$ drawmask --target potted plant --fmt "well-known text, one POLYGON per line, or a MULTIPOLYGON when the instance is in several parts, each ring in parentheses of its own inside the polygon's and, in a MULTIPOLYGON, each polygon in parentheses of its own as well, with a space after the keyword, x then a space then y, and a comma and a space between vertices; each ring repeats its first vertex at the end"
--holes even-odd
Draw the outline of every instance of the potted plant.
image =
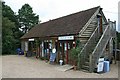
POLYGON ((80 48, 78 47, 71 49, 70 54, 71 54, 71 58, 73 62, 74 70, 78 69, 77 68, 78 56, 78 55, 80 52, 80 48))

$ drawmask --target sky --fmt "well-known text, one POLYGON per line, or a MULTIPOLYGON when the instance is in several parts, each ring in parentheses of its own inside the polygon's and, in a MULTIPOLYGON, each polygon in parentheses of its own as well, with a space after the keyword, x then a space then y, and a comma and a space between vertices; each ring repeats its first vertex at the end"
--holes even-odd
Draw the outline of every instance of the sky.
POLYGON ((119 28, 118 26, 118 30, 120 33, 120 2, 119 0, 119 4, 118 7, 119 5, 118 10, 118 14, 119 12, 118 17, 118 21, 119 25, 118 23, 119 28))
MULTIPOLYGON (((22 6, 23 5, 27 3, 32 7, 34 14, 35 12, 38 16, 39 14, 39 19, 41 22, 45 22, 50 20, 64 16, 74 13, 84 10, 98 6, 102 6, 100 7, 103 8, 103 13, 105 14, 106 18, 112 20, 112 21, 116 21, 117 23, 116 25, 118 26, 118 7, 118 3, 120 0, 4 0, 7 5, 11 7, 14 12, 16 12, 16 15, 18 11, 22 6)), ((118 27, 117 28, 116 26, 117 30, 118 30, 118 27)))

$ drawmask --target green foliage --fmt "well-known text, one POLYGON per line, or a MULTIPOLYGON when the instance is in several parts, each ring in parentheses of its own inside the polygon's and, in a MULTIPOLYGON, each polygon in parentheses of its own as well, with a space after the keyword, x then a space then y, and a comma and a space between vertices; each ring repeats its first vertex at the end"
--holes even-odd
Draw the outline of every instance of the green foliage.
POLYGON ((74 63, 74 65, 77 65, 78 59, 78 54, 80 54, 81 48, 80 47, 81 45, 80 40, 76 40, 76 48, 72 48, 70 51, 70 58, 74 63))
POLYGON ((38 39, 35 39, 35 43, 36 47, 39 47, 42 42, 38 39))
POLYGON ((25 34, 28 30, 29 30, 34 26, 37 24, 38 24, 39 20, 39 16, 34 13, 33 12, 33 11, 30 5, 28 4, 24 4, 26 5, 23 5, 21 9, 19 9, 18 13, 18 17, 20 25, 20 27, 25 34))
POLYGON ((18 19, 16 14, 15 16, 15 14, 11 8, 7 5, 5 5, 5 2, 2 2, 2 15, 3 13, 2 18, 2 54, 14 54, 15 53, 15 49, 19 47, 20 47, 21 41, 20 43, 20 38, 23 34, 19 29, 19 24, 18 19))
MULTIPOLYGON (((12 9, 7 5, 5 5, 5 2, 2 2, 2 54, 11 54, 15 53, 15 48, 16 50, 19 46, 19 48, 21 47, 21 43, 20 38, 24 33, 23 34, 24 30, 24 28, 22 32, 20 29, 21 28, 22 30, 22 26, 23 27, 27 29, 30 29, 31 28, 36 24, 38 23, 38 18, 39 20, 38 14, 36 17, 36 14, 34 14, 31 7, 27 4, 23 5, 21 9, 20 9, 18 13, 20 14, 16 15, 12 9)), ((25 33, 27 31, 26 29, 25 33)))
POLYGON ((72 60, 78 61, 78 54, 80 53, 81 49, 78 47, 71 49, 70 52, 72 60))
MULTIPOLYGON (((15 42, 14 46, 16 46, 16 48, 20 47, 20 38, 23 34, 22 31, 19 30, 19 24, 17 15, 15 14, 11 8, 7 5, 5 5, 5 2, 2 2, 2 13, 3 15, 2 16, 7 18, 12 22, 14 22, 14 27, 13 27, 10 29, 9 30, 14 34, 12 35, 15 40, 15 42)), ((3 22, 6 24, 8 23, 3 22)), ((5 33, 6 33, 6 32, 5 31, 5 33)))
POLYGON ((14 23, 9 20, 8 18, 4 17, 2 19, 2 25, 3 23, 2 28, 2 50, 3 52, 1 53, 6 54, 13 54, 15 50, 15 45, 14 47, 15 43, 15 40, 13 36, 12 28, 16 27, 15 26, 14 23))
POLYGON ((16 22, 16 18, 13 11, 9 6, 5 5, 5 2, 2 2, 2 16, 5 17, 9 17, 7 18, 13 22, 16 22))
POLYGON ((80 47, 80 40, 76 40, 76 47, 80 47))

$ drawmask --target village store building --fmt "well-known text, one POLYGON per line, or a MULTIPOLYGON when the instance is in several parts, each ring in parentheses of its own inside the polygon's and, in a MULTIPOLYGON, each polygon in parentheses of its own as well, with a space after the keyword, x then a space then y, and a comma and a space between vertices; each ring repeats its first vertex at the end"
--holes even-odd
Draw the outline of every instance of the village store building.
POLYGON ((41 57, 48 60, 50 59, 50 56, 52 48, 55 47, 56 49, 55 62, 59 63, 59 60, 63 60, 64 64, 73 64, 73 60, 71 60, 70 53, 70 51, 71 49, 76 47, 77 46, 81 49, 80 53, 78 55, 78 63, 77 65, 79 69, 83 69, 93 72, 93 71, 96 66, 98 60, 101 56, 108 59, 111 59, 113 54, 113 47, 115 50, 116 46, 116 22, 113 22, 109 20, 107 21, 102 11, 102 9, 100 6, 79 12, 65 16, 55 19, 39 24, 34 27, 27 33, 21 37, 21 41, 22 45, 21 46, 23 51, 30 51, 36 53, 36 57, 41 57), (115 45, 112 44, 114 43, 115 45))

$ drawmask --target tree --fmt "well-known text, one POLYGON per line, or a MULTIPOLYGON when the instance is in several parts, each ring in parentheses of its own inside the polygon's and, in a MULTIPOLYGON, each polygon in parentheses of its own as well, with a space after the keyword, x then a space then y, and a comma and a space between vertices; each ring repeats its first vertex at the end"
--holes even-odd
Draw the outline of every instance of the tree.
POLYGON ((23 32, 19 29, 23 27, 25 27, 26 28, 27 26, 27 30, 25 30, 25 32, 32 27, 36 24, 38 23, 38 17, 39 19, 38 14, 36 17, 36 14, 34 14, 31 7, 27 4, 26 4, 24 8, 24 6, 19 10, 19 14, 17 16, 12 9, 9 7, 11 6, 5 5, 5 2, 2 2, 2 15, 3 13, 2 18, 2 53, 5 54, 11 54, 15 53, 15 49, 21 46, 21 43, 20 38, 23 34, 23 32), (26 12, 23 11, 25 10, 26 12))
POLYGON ((25 4, 25 6, 24 4, 20 10, 19 8, 18 15, 20 26, 20 27, 25 34, 28 30, 29 30, 34 26, 37 24, 38 24, 39 20, 39 16, 34 13, 33 12, 32 8, 29 4, 25 4))
POLYGON ((15 48, 14 44, 15 46, 15 40, 13 36, 12 28, 16 27, 15 26, 14 23, 10 21, 7 17, 2 17, 2 50, 3 52, 1 53, 6 54, 10 54, 14 53, 15 48))
POLYGON ((15 16, 15 14, 11 8, 7 5, 5 5, 5 2, 2 2, 2 15, 3 13, 2 18, 2 53, 5 54, 11 54, 15 53, 15 49, 19 47, 20 47, 21 41, 20 43, 20 38, 23 34, 19 29, 19 24, 18 19, 16 14, 15 16))
POLYGON ((7 5, 5 5, 5 2, 2 2, 2 16, 5 17, 6 17, 13 22, 14 22, 18 21, 16 20, 16 16, 14 14, 13 10, 7 5))
POLYGON ((7 18, 12 22, 14 22, 14 26, 16 27, 11 28, 11 30, 13 34, 14 35, 12 35, 15 40, 16 38, 16 41, 14 45, 15 46, 17 47, 15 48, 20 47, 21 42, 20 44, 20 38, 23 34, 22 31, 19 30, 19 27, 20 25, 18 21, 18 17, 17 16, 11 8, 7 5, 5 5, 5 2, 2 2, 2 13, 3 15, 2 16, 7 18))

